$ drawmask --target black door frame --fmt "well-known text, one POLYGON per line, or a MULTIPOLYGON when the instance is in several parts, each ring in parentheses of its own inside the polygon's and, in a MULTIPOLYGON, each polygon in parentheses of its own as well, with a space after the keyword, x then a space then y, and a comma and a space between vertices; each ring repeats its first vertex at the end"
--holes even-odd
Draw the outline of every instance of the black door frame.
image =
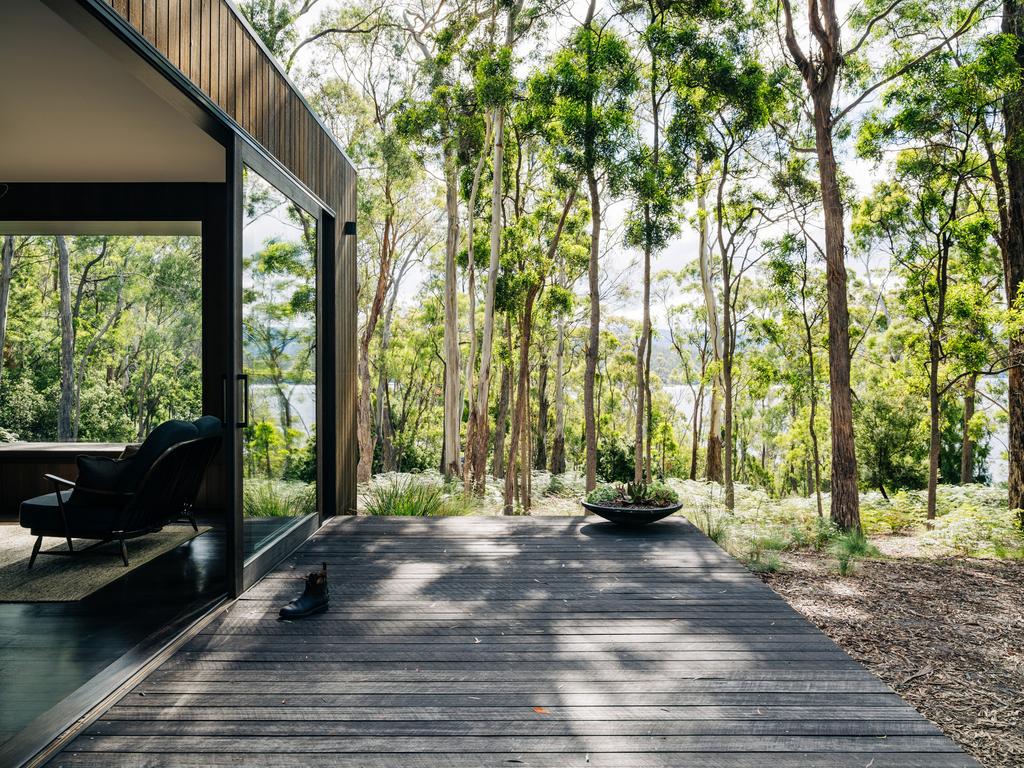
POLYGON ((326 286, 334 271, 334 211, 272 158, 241 137, 236 136, 229 178, 232 191, 232 243, 231 276, 228 280, 230 295, 225 303, 231 315, 229 325, 232 369, 228 376, 232 418, 228 423, 229 486, 234 496, 234 521, 230 546, 234 549, 229 572, 235 597, 242 593, 306 540, 322 524, 334 502, 332 490, 336 485, 334 462, 327 461, 322 429, 317 429, 317 512, 289 529, 263 549, 246 559, 244 549, 242 446, 243 403, 239 387, 243 375, 242 352, 242 229, 244 196, 243 183, 243 168, 248 167, 317 219, 316 289, 316 425, 324 425, 336 409, 334 387, 329 385, 335 373, 333 349, 325 320, 333 321, 333 302, 326 300, 326 286))

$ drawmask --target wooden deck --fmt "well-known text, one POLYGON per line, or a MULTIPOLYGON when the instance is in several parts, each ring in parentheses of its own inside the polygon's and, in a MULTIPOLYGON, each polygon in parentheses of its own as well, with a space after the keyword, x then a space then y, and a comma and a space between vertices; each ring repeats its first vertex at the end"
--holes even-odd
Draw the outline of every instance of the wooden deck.
POLYGON ((613 528, 590 518, 522 518, 394 519, 337 518, 105 714, 51 763, 66 766, 234 765, 363 768, 464 768, 486 766, 569 768, 794 768, 942 768, 977 765, 946 737, 702 534, 679 517, 637 532, 613 528), (295 624, 276 621, 276 610, 301 587, 295 576, 313 568, 326 559, 334 595, 330 612, 295 624))

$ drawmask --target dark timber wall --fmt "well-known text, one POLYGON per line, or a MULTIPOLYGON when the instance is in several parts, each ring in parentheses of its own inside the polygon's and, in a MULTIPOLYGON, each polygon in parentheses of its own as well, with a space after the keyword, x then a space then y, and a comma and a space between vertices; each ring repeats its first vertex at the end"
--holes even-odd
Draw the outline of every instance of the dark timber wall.
MULTIPOLYGON (((336 461, 336 510, 325 508, 326 514, 354 512, 356 500, 355 478, 356 460, 356 298, 355 237, 344 235, 344 222, 355 221, 356 201, 356 172, 330 135, 234 9, 226 0, 102 0, 125 20, 260 145, 336 212, 336 269, 323 277, 333 279, 334 295, 324 297, 324 320, 334 314, 335 323, 326 322, 324 343, 335 355, 326 354, 325 359, 335 359, 333 380, 339 409, 335 415, 325 414, 327 422, 334 421, 335 429, 320 432, 325 462, 336 461)), ((324 501, 332 502, 329 490, 324 501)))

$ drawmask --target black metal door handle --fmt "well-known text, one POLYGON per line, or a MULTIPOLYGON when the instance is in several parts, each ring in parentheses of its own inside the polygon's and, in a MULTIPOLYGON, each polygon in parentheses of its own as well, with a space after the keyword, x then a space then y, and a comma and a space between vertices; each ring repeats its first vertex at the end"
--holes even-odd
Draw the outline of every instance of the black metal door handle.
POLYGON ((238 399, 242 402, 242 420, 236 423, 236 427, 244 428, 249 426, 249 412, 250 408, 249 393, 249 385, 248 374, 242 373, 237 375, 237 383, 241 385, 241 393, 238 399))

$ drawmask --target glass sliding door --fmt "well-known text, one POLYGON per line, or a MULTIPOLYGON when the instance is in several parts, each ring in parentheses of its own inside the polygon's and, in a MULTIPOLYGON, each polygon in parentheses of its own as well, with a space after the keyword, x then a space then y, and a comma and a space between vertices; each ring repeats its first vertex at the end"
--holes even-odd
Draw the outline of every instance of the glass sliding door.
POLYGON ((248 561, 300 524, 318 515, 318 491, 317 394, 318 318, 317 271, 319 247, 318 217, 306 209, 245 164, 242 169, 241 337, 242 483, 243 555, 248 561))

